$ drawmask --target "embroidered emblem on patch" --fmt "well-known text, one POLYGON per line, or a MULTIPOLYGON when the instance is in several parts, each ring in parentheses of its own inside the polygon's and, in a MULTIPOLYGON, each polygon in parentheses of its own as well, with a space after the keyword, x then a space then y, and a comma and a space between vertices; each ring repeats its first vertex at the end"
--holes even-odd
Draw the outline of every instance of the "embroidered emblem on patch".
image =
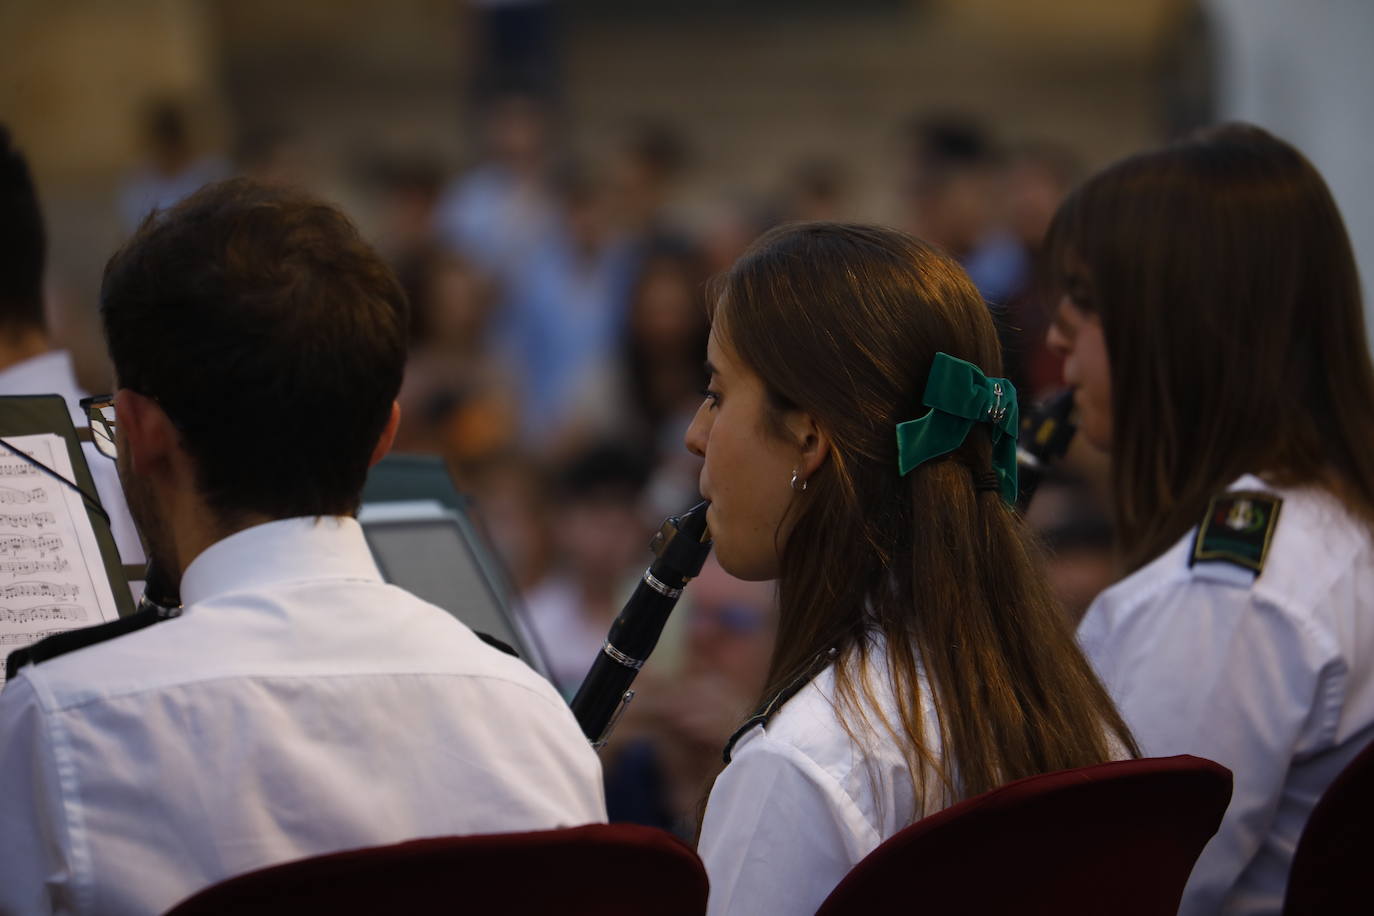
POLYGON ((1232 491, 1213 497, 1196 537, 1189 565, 1201 561, 1221 561, 1233 563, 1258 573, 1262 571, 1282 503, 1281 499, 1269 493, 1246 491, 1232 491))

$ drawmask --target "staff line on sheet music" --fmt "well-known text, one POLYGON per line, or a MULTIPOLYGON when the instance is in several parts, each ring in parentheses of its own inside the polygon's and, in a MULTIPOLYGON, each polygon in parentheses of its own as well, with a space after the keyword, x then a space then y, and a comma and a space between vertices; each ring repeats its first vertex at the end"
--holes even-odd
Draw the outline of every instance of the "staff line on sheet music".
POLYGON ((30 623, 42 620, 67 621, 81 621, 87 619, 88 613, 84 607, 77 605, 42 605, 25 608, 8 608, 0 607, 0 622, 19 623, 30 623))
POLYGON ((52 526, 56 524, 56 516, 51 512, 35 512, 31 513, 6 514, 0 512, 0 527, 19 528, 27 528, 32 527, 43 528, 52 526))

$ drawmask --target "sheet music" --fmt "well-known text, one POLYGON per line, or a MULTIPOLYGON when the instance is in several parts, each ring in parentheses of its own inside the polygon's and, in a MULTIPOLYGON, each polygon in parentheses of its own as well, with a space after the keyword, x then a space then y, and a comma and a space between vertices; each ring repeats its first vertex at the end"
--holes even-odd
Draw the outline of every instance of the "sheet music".
MULTIPOLYGON (((8 451, 0 452, 0 660, 13 650, 52 634, 116 619, 118 612, 89 515, 80 494, 8 451)), ((6 437, 7 441, 70 480, 76 479, 64 439, 56 433, 6 437)), ((4 681, 3 668, 0 664, 0 686, 4 681)))

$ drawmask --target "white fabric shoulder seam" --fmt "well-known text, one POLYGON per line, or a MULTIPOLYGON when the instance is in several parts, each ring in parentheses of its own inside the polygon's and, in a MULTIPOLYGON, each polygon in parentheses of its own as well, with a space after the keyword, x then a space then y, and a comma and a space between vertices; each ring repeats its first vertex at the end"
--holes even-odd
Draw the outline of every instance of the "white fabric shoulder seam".
MULTIPOLYGON (((543 695, 535 686, 501 674, 433 671, 297 673, 255 673, 210 675, 174 681, 170 683, 140 685, 124 691, 107 693, 87 697, 77 702, 62 704, 53 699, 51 706, 44 706, 46 712, 66 712, 76 710, 91 704, 133 697, 158 691, 230 681, 305 680, 314 682, 338 679, 358 680, 369 678, 398 678, 415 677, 469 679, 477 681, 495 681, 515 687, 552 705, 566 707, 565 703, 543 695)), ((30 675, 31 681, 37 686, 42 679, 30 675)))
POLYGON ((47 714, 48 710, 42 710, 41 727, 48 742, 56 779, 56 787, 59 794, 58 805, 62 815, 58 829, 65 834, 65 847, 68 851, 69 886, 75 912, 89 912, 93 904, 91 897, 94 892, 94 869, 83 817, 80 787, 77 776, 77 769, 66 731, 59 716, 47 714))
POLYGON ((767 729, 763 727, 760 735, 750 742, 756 753, 770 753, 785 760, 794 766, 829 797, 837 801, 855 823, 862 824, 867 833, 870 847, 874 847, 882 842, 882 837, 850 795, 833 776, 795 745, 778 739, 768 734, 767 729))

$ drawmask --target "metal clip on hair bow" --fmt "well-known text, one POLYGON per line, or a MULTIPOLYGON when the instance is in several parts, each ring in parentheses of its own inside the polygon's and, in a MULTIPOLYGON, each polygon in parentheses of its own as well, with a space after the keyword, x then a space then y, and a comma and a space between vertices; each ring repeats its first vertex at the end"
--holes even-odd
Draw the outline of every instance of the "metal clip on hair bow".
POLYGON ((1000 485, 1000 494, 1008 504, 1015 505, 1018 494, 1016 447, 1019 421, 1015 388, 1006 378, 987 378, 979 368, 968 362, 939 351, 934 358, 922 403, 931 409, 923 417, 897 424, 899 474, 905 475, 921 464, 960 448, 974 424, 987 424, 992 438, 992 460, 1000 485))

